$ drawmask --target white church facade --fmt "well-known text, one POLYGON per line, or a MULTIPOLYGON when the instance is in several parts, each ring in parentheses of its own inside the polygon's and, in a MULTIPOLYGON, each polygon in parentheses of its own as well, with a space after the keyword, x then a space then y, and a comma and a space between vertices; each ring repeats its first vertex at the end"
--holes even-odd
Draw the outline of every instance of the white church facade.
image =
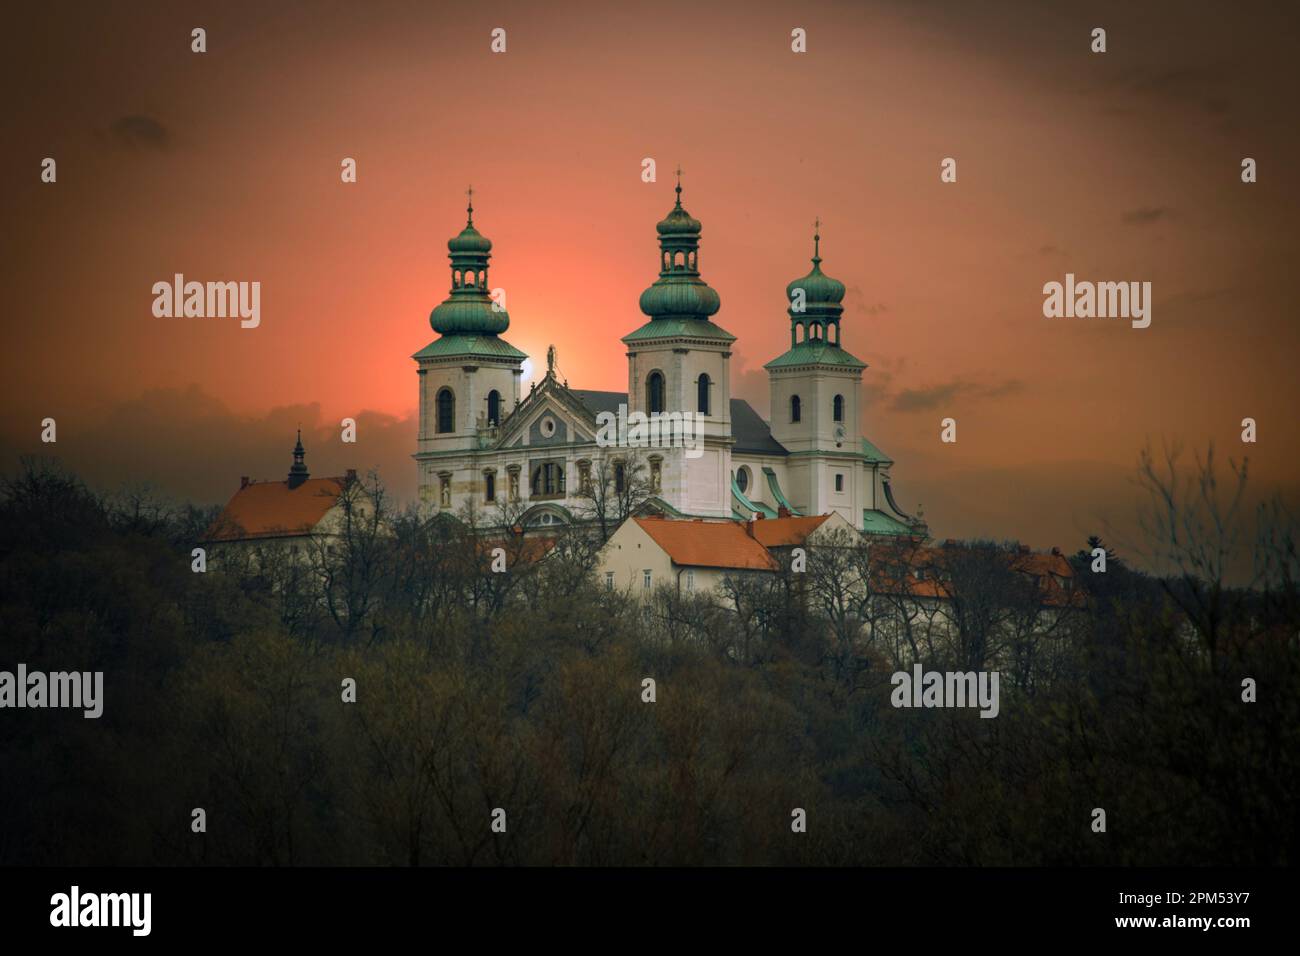
POLYGON ((438 338, 415 355, 419 380, 418 472, 421 504, 431 512, 477 511, 481 521, 537 530, 619 511, 720 521, 836 513, 862 532, 875 535, 925 535, 924 523, 899 509, 890 483, 891 460, 861 434, 860 391, 865 364, 844 349, 840 336, 844 285, 821 272, 818 234, 810 273, 788 284, 786 305, 791 324, 791 347, 768 363, 771 417, 765 421, 747 402, 732 397, 730 360, 735 337, 715 322, 721 298, 699 275, 700 224, 683 209, 679 181, 675 206, 658 225, 660 275, 639 299, 647 321, 623 337, 628 364, 626 393, 571 388, 556 374, 552 353, 545 378, 523 394, 524 354, 502 338, 510 319, 490 294, 487 274, 492 245, 473 225, 471 204, 466 227, 449 244, 453 288, 429 318, 438 338), (636 422, 686 423, 671 441, 644 441, 636 422), (631 429, 612 430, 612 421, 634 423, 631 429))

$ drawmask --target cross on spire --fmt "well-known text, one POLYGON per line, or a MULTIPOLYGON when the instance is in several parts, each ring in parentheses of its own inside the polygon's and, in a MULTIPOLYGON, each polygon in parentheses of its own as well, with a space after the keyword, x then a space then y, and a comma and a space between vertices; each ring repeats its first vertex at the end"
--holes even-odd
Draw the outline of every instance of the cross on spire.
POLYGON ((676 189, 677 199, 676 204, 680 209, 681 203, 680 204, 681 187, 681 178, 683 171, 679 163, 675 171, 677 179, 676 189))
POLYGON ((814 256, 813 260, 815 264, 820 262, 819 249, 820 234, 819 234, 821 222, 819 215, 815 220, 814 226, 815 228, 814 242, 815 240, 814 256))
POLYGON ((472 211, 473 213, 472 198, 473 193, 472 184, 467 188, 466 192, 468 199, 468 206, 467 210, 468 216, 468 222, 472 225, 472 211))

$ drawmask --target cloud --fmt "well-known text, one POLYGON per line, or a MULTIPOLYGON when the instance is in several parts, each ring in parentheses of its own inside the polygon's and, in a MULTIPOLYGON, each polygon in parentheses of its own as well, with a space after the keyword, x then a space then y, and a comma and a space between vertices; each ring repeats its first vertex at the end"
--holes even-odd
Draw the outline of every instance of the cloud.
POLYGON ((1130 225, 1146 225, 1165 219, 1171 218, 1173 211, 1168 207, 1140 207, 1124 213, 1122 217, 1123 222, 1130 225))
POLYGON ((890 312, 889 307, 883 303, 868 303, 862 289, 856 285, 847 289, 846 298, 848 307, 852 313, 872 317, 890 312))
POLYGON ((959 397, 978 399, 994 398, 1017 393, 1024 389, 1024 383, 1016 379, 1010 379, 997 383, 978 383, 959 379, 951 382, 916 388, 903 389, 893 396, 891 410, 902 413, 928 411, 948 405, 959 397))
POLYGON ((367 410, 357 414, 357 443, 343 444, 338 420, 324 420, 319 403, 281 406, 255 417, 238 414, 194 384, 186 388, 155 389, 86 418, 59 418, 57 443, 53 446, 32 442, 29 428, 20 437, 0 434, 0 471, 11 475, 21 454, 56 456, 94 489, 111 492, 125 485, 147 483, 174 497, 201 503, 225 503, 238 488, 241 475, 259 479, 282 479, 287 475, 297 428, 301 425, 308 469, 317 477, 340 475, 351 467, 362 474, 376 468, 390 491, 403 502, 414 499, 417 475, 410 456, 416 445, 417 424, 413 416, 401 418, 367 410))
POLYGON ((151 117, 140 115, 129 115, 117 119, 110 128, 111 138, 119 145, 129 149, 147 149, 166 151, 172 144, 171 132, 161 123, 151 117))

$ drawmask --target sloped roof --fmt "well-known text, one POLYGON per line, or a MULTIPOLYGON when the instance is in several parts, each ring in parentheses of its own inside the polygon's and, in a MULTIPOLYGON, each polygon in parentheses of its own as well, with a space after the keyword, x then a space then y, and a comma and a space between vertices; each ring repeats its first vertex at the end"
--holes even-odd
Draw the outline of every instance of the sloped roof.
POLYGON ((823 340, 806 340, 797 344, 791 349, 764 365, 768 369, 810 365, 837 366, 858 369, 866 368, 866 364, 839 346, 823 340))
POLYGON ((496 335, 443 335, 413 355, 414 359, 445 357, 478 357, 501 358, 520 362, 528 356, 496 335))
POLYGON ((579 389, 569 389, 570 393, 581 401, 589 410, 593 416, 606 412, 617 414, 619 406, 627 404, 627 394, 623 392, 603 391, 579 389))
POLYGON ((753 525, 754 538, 766 547, 800 546, 807 540, 808 536, 828 519, 829 515, 817 516, 783 517, 754 520, 753 525))
POLYGON ((287 481, 251 482, 237 491, 208 532, 208 540, 236 540, 309 534, 336 503, 346 484, 345 477, 309 479, 291 490, 287 481))
MULTIPOLYGON (((733 452, 779 456, 787 456, 789 451, 772 437, 770 427, 747 402, 741 399, 731 398, 729 406, 732 434, 735 441, 733 452)), ((628 404, 628 395, 622 392, 570 389, 571 394, 577 397, 591 412, 593 416, 603 412, 617 413, 619 406, 628 404)))
POLYGON ((866 533, 876 535, 912 535, 916 532, 909 526, 878 509, 864 509, 862 530, 866 533))
POLYGON ((731 521, 676 520, 654 517, 638 517, 633 519, 669 556, 675 564, 683 566, 776 571, 780 567, 763 545, 748 534, 743 523, 731 521))
POLYGON ((781 456, 789 455, 787 449, 772 437, 770 427, 746 401, 733 398, 730 403, 732 434, 735 440, 733 452, 781 456))

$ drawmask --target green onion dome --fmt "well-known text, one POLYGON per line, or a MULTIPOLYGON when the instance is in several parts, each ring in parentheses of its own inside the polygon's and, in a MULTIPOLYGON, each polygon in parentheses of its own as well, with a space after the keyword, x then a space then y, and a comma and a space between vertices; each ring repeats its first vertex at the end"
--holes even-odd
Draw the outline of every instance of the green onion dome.
POLYGON ((491 299, 488 281, 488 264, 492 242, 477 231, 472 220, 472 203, 468 208, 467 224, 459 234, 448 242, 449 258, 451 262, 452 284, 448 298, 431 311, 430 324, 434 331, 442 335, 498 335, 509 328, 509 314, 503 309, 497 309, 491 299))
POLYGON ((847 289, 843 283, 824 274, 820 268, 819 244, 820 236, 818 232, 814 237, 815 243, 812 261, 813 267, 808 274, 789 283, 786 288, 787 300, 791 302, 791 316, 795 315, 794 306, 797 292, 802 289, 804 309, 801 314, 811 313, 840 315, 843 310, 841 304, 847 289))
POLYGON ((658 279, 640 296, 640 310, 652 319, 707 319, 719 311, 720 299, 717 293, 700 278, 698 256, 699 241, 702 227, 681 205, 680 179, 676 188, 677 198, 675 206, 656 226, 659 235, 661 272, 658 279))

